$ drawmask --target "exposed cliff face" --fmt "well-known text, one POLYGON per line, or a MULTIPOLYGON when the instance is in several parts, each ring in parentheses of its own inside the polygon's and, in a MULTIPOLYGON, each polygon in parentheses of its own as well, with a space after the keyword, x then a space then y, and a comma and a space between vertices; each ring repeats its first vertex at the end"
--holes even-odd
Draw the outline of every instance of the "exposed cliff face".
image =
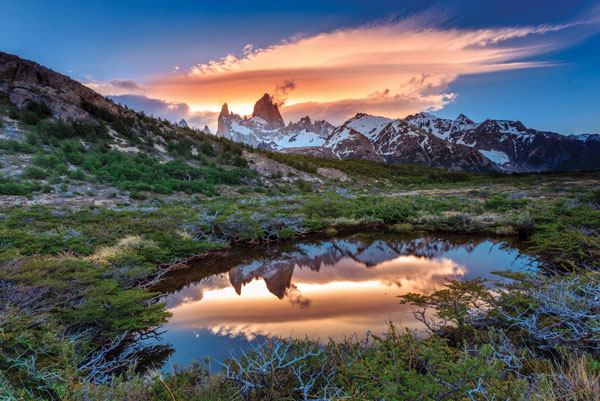
POLYGON ((262 98, 255 103, 252 118, 260 118, 266 123, 264 127, 271 130, 279 129, 285 127, 285 124, 277 106, 269 94, 265 93, 262 98))
POLYGON ((31 101, 46 104, 50 109, 54 117, 69 120, 86 120, 92 117, 81 107, 82 101, 84 101, 107 110, 114 114, 126 113, 126 111, 93 90, 66 76, 39 65, 34 62, 22 59, 16 56, 0 52, 0 94, 6 95, 18 107, 24 110, 31 101))

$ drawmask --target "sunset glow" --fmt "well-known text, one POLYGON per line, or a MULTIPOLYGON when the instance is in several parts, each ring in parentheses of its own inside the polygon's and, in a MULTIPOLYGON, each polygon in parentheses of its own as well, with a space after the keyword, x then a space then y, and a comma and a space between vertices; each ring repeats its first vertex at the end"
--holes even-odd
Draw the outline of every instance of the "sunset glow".
MULTIPOLYGON (((351 29, 341 29, 305 37, 288 39, 264 48, 255 49, 250 44, 240 50, 240 55, 228 54, 204 64, 198 64, 185 71, 178 70, 161 75, 144 78, 135 90, 146 96, 189 105, 191 112, 207 111, 218 112, 223 103, 228 103, 230 110, 242 115, 251 114, 254 102, 266 92, 278 95, 274 89, 283 81, 293 82, 295 88, 281 97, 282 114, 287 121, 295 121, 305 115, 339 124, 358 111, 394 118, 425 110, 435 111, 454 101, 458 94, 451 91, 449 85, 460 76, 523 69, 549 67, 555 64, 547 61, 539 61, 534 58, 565 46, 565 37, 586 37, 579 29, 584 22, 578 21, 567 24, 483 29, 441 29, 422 17, 412 17, 397 22, 373 24, 351 29)), ((112 83, 95 82, 87 84, 106 95, 122 95, 131 92, 131 88, 112 83)))

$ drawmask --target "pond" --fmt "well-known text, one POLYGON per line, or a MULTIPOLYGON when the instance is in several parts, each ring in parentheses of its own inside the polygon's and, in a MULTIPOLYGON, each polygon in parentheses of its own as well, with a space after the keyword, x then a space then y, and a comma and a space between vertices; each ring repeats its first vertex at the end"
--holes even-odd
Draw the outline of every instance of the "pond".
POLYGON ((454 236, 434 236, 415 238, 390 234, 360 234, 344 237, 306 240, 269 246, 230 250, 200 262, 186 270, 176 272, 165 279, 157 289, 164 294, 169 310, 173 316, 165 327, 159 343, 174 347, 169 363, 188 364, 192 359, 210 357, 222 361, 235 351, 249 347, 249 342, 275 336, 313 339, 325 342, 331 337, 339 339, 355 334, 362 340, 368 332, 378 334, 385 332, 389 321, 399 326, 420 330, 424 328, 413 316, 410 305, 400 305, 397 296, 410 292, 427 294, 442 288, 447 279, 498 278, 491 273, 496 270, 521 270, 535 268, 534 260, 522 253, 522 247, 517 243, 503 240, 454 236))

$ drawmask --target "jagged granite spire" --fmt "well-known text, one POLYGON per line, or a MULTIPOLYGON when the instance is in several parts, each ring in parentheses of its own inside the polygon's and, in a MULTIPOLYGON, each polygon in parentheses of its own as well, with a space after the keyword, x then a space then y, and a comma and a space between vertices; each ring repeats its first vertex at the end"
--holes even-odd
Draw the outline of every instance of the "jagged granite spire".
POLYGON ((230 115, 227 103, 224 103, 221 109, 221 111, 218 117, 218 126, 217 130, 216 135, 222 137, 227 137, 227 136, 229 132, 229 127, 228 120, 230 116, 230 115))
POLYGON ((284 121, 279 111, 278 106, 274 103, 272 98, 269 94, 265 93, 262 98, 258 100, 255 104, 253 112, 252 117, 258 117, 262 119, 268 123, 272 129, 277 129, 285 127, 284 121))

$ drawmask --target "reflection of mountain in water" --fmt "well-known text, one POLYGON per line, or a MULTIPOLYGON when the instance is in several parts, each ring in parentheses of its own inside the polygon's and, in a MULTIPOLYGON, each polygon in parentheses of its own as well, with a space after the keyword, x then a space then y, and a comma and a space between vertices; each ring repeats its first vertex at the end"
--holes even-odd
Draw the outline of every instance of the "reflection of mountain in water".
POLYGON ((263 278, 269 291, 281 299, 285 296, 286 291, 290 286, 295 264, 293 261, 256 261, 248 265, 235 267, 229 271, 229 278, 232 285, 235 289, 237 294, 241 295, 242 284, 243 286, 254 279, 263 278))
POLYGON ((349 258, 369 268, 400 257, 409 255, 431 259, 438 257, 455 248, 460 247, 470 253, 477 247, 475 243, 457 245, 447 241, 421 238, 409 241, 366 241, 359 239, 351 239, 335 240, 312 244, 298 244, 293 251, 280 254, 277 260, 267 258, 254 261, 248 264, 236 266, 229 271, 229 279, 237 294, 241 296, 242 286, 256 279, 263 279, 269 291, 276 296, 281 299, 287 294, 291 286, 291 282, 294 270, 297 267, 318 271, 325 265, 331 266, 336 264, 344 258, 349 258))

